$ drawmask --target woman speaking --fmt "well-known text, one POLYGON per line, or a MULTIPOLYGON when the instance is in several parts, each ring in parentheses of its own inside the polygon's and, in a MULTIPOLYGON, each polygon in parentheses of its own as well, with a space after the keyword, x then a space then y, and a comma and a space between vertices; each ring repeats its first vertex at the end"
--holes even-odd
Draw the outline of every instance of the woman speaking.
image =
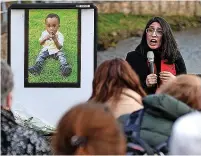
POLYGON ((134 51, 128 53, 126 57, 126 61, 130 64, 133 69, 139 76, 141 83, 147 94, 153 94, 160 85, 165 82, 175 78, 176 75, 183 74, 187 73, 185 64, 183 59, 179 51, 170 26, 163 18, 159 17, 155 17, 150 19, 147 24, 144 31, 141 42, 134 51), (154 62, 150 61, 150 56, 154 62))

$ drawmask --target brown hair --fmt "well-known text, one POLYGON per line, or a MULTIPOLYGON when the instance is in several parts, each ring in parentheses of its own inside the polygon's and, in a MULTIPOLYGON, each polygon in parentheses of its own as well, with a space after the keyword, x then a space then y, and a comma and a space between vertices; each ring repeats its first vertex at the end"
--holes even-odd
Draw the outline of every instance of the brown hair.
POLYGON ((90 100, 95 100, 93 101, 104 103, 106 102, 112 98, 114 99, 113 103, 115 103, 119 101, 121 93, 124 88, 128 88, 136 92, 143 97, 147 95, 141 86, 138 75, 135 72, 128 63, 128 62, 122 59, 118 58, 115 59, 109 60, 108 60, 102 63, 96 70, 93 82, 93 91, 90 100))
POLYGON ((174 80, 167 82, 169 83, 164 84, 158 89, 157 93, 164 93, 170 95, 183 102, 187 104, 191 107, 198 110, 201 110, 201 78, 197 76, 193 75, 179 75, 181 76, 177 76, 174 80))
POLYGON ((80 104, 76 106, 71 109, 66 113, 64 115, 59 122, 56 132, 55 136, 53 138, 53 148, 54 154, 59 155, 70 155, 77 154, 77 155, 81 154, 100 155, 105 154, 116 155, 114 154, 122 155, 126 153, 126 144, 124 135, 121 131, 119 125, 115 119, 113 115, 107 107, 101 104, 84 103, 86 104, 80 104), (75 137, 79 138, 77 146, 71 143, 73 137, 74 139, 75 137))

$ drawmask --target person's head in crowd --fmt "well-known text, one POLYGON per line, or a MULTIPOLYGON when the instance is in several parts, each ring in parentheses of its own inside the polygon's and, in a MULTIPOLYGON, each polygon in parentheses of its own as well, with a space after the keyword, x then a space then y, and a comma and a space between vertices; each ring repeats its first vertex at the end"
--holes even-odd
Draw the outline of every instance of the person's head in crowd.
POLYGON ((175 39, 173 35, 172 30, 170 26, 165 19, 164 19, 160 17, 153 17, 153 18, 149 20, 144 30, 141 42, 138 48, 140 48, 140 51, 144 54, 145 54, 150 50, 159 50, 163 59, 167 59, 169 61, 167 62, 173 63, 175 60, 177 56, 178 52, 178 47, 175 39))
POLYGON ((174 155, 201 155, 201 113, 199 112, 195 112, 188 114, 179 118, 175 123, 173 126, 172 133, 171 135, 169 144, 170 150, 169 154, 174 155))
POLYGON ((4 109, 9 110, 11 109, 12 99, 12 90, 14 85, 13 78, 13 74, 9 65, 3 60, 1 60, 1 107, 4 109))
POLYGON ((185 103, 191 107, 197 110, 201 110, 201 78, 195 75, 185 74, 184 74, 176 77, 176 78, 169 82, 162 85, 161 86, 157 91, 157 93, 162 93, 170 95, 181 101, 185 103))
POLYGON ((119 125, 110 110, 106 106, 101 104, 88 103, 84 103, 73 107, 66 113, 64 115, 59 122, 57 127, 55 136, 53 138, 53 144, 52 142, 54 154, 59 155, 82 155, 82 154, 86 155, 90 154, 91 155, 124 155, 126 152, 126 144, 124 135, 121 131, 119 125))
POLYGON ((93 90, 90 99, 91 100, 96 101, 94 102, 107 103, 109 100, 111 104, 110 107, 113 109, 117 107, 119 101, 122 100, 122 93, 127 95, 128 94, 139 103, 141 103, 141 98, 145 96, 146 96, 146 94, 142 87, 137 74, 134 72, 128 62, 124 60, 119 58, 114 58, 116 59, 107 60, 102 63, 97 69, 93 80, 93 90))

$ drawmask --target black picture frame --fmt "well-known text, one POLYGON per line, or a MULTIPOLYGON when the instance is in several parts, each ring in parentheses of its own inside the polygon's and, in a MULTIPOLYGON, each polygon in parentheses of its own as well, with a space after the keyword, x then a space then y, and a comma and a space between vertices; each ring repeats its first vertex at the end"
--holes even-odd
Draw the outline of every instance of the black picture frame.
POLYGON ((37 3, 35 4, 13 4, 9 7, 8 12, 8 57, 7 61, 11 66, 11 49, 10 44, 11 46, 11 39, 10 41, 11 36, 10 31, 11 33, 11 9, 24 9, 25 11, 25 18, 24 25, 25 23, 25 28, 24 39, 25 37, 24 46, 24 59, 25 57, 24 64, 24 88, 80 88, 81 82, 81 9, 94 9, 94 73, 97 65, 97 13, 97 7, 92 4, 94 3, 43 3, 39 4, 37 3), (29 33, 29 10, 33 10, 34 9, 44 9, 48 10, 53 9, 78 9, 78 13, 77 40, 77 58, 78 62, 77 67, 77 82, 54 82, 46 83, 47 82, 40 83, 42 82, 30 83, 28 80, 28 63, 29 65, 28 59, 29 33))

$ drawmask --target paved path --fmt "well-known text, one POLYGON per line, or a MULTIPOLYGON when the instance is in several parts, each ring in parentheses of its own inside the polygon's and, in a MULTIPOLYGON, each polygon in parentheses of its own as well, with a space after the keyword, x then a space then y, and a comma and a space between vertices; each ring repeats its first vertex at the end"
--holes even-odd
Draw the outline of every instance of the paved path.
MULTIPOLYGON (((179 47, 181 53, 185 61, 187 68, 188 73, 197 73, 201 74, 201 28, 196 28, 198 29, 193 29, 185 31, 175 32, 174 34, 179 47)), ((140 43, 141 39, 140 37, 134 37, 119 42, 115 48, 109 48, 108 50, 104 51, 98 52, 97 57, 97 65, 108 59, 111 59, 116 57, 125 58, 127 52, 128 52, 135 49, 138 44, 140 43)))

